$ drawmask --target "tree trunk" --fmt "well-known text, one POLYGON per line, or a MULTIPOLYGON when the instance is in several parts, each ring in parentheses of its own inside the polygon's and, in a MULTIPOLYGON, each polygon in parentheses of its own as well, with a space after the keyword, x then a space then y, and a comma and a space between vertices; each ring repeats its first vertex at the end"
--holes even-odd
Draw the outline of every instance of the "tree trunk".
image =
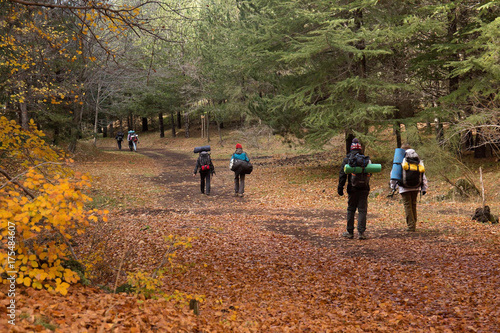
POLYGON ((165 131, 163 118, 163 114, 161 111, 158 116, 159 118, 159 124, 160 134, 160 138, 164 138, 165 136, 165 131))
POLYGON ((171 119, 171 124, 172 136, 175 137, 176 137, 176 129, 174 116, 174 112, 173 111, 170 113, 171 119))
POLYGON ((474 146, 475 146, 474 151, 474 158, 486 158, 487 156, 487 148, 483 141, 480 128, 478 128, 476 134, 476 136, 474 146))
POLYGON ((177 122, 177 128, 180 129, 182 128, 181 117, 181 112, 179 111, 177 111, 177 116, 176 114, 177 122))
POLYGON ((221 147, 223 147, 223 143, 221 129, 221 122, 217 121, 217 126, 219 137, 221 147))
POLYGON ((133 130, 133 127, 132 116, 130 113, 127 117, 127 122, 128 130, 133 130))
POLYGON ((98 130, 98 123, 99 105, 100 95, 101 89, 101 85, 99 85, 97 95, 95 107, 95 113, 94 132, 94 146, 96 146, 98 130))
POLYGON ((103 134, 103 138, 109 137, 108 136, 108 124, 107 119, 105 124, 106 125, 104 125, 102 130, 103 134))
POLYGON ((189 138, 190 135, 189 130, 190 130, 189 115, 187 111, 185 113, 184 111, 184 116, 185 132, 185 137, 188 138, 189 138))
POLYGON ((147 132, 148 130, 148 118, 146 117, 142 117, 142 132, 147 132))
POLYGON ((27 104, 23 102, 24 103, 19 103, 20 113, 21 125, 22 129, 27 130, 29 129, 29 118, 27 108, 27 104))
POLYGON ((436 139, 438 143, 439 144, 440 144, 444 135, 443 125, 442 124, 439 119, 440 118, 435 118, 435 125, 436 135, 436 139))
MULTIPOLYGON (((454 38, 455 40, 455 35, 457 31, 458 18, 460 10, 458 6, 454 7, 456 8, 452 8, 452 11, 448 13, 448 24, 447 39, 450 44, 454 38)), ((453 92, 457 90, 459 85, 459 78, 460 77, 456 76, 449 79, 449 93, 453 92)), ((459 55, 455 53, 451 55, 451 61, 459 61, 459 55)), ((450 73, 456 68, 452 67, 448 67, 450 73)), ((451 0, 451 2, 455 2, 455 0, 451 0)))
POLYGON ((205 118, 206 132, 207 142, 210 142, 209 129, 209 114, 207 113, 205 118))
POLYGON ((397 144, 397 148, 401 148, 402 144, 401 133, 401 124, 398 120, 394 125, 394 130, 396 137, 397 144))
POLYGON ((353 139, 355 138, 354 135, 351 130, 346 130, 345 134, 346 148, 346 153, 349 153, 350 151, 350 147, 353 139))

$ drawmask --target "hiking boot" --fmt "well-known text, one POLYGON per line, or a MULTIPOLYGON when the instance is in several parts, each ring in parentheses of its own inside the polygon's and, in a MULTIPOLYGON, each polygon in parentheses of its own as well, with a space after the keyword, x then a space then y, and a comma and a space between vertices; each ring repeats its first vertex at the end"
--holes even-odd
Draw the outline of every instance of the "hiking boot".
POLYGON ((359 233, 358 239, 361 240, 365 240, 368 238, 363 234, 365 233, 359 233))
POLYGON ((240 192, 239 197, 243 197, 244 195, 245 194, 241 193, 240 192))
POLYGON ((345 232, 342 234, 342 237, 350 239, 353 239, 354 236, 353 233, 345 232))

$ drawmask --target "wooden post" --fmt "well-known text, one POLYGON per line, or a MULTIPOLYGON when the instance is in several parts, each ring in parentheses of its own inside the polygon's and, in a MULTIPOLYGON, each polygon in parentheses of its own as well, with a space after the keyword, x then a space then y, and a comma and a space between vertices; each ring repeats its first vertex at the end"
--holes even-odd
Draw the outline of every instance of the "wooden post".
POLYGON ((204 138, 205 136, 205 116, 203 115, 201 115, 201 138, 204 138))

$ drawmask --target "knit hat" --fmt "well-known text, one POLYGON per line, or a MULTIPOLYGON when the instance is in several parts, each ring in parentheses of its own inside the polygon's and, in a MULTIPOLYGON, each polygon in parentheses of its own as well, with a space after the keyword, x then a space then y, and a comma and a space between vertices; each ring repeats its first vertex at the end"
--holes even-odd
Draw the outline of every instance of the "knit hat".
POLYGON ((237 145, 236 143, 236 149, 241 148, 242 150, 242 145, 238 143, 237 145))
POLYGON ((352 143, 350 149, 353 150, 361 150, 362 148, 360 144, 358 139, 356 138, 355 137, 352 141, 352 143))
POLYGON ((419 157, 415 150, 413 149, 407 149, 405 153, 405 157, 407 158, 411 158, 416 159, 414 158, 419 158, 419 157))

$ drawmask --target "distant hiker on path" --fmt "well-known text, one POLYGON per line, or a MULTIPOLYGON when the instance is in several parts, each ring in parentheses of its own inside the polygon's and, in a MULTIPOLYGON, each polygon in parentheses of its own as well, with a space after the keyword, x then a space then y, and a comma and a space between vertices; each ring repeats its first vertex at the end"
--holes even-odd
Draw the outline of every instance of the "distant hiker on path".
POLYGON ((211 175, 215 174, 215 170, 210 155, 208 151, 201 151, 197 160, 196 165, 194 169, 193 178, 199 170, 200 174, 200 189, 202 194, 210 195, 211 184, 210 183, 211 175))
POLYGON ((343 197, 344 193, 344 187, 347 180, 348 205, 347 210, 347 231, 342 234, 343 237, 350 239, 354 238, 354 222, 356 209, 358 212, 358 225, 357 223, 358 236, 360 240, 366 239, 365 232, 366 228, 368 201, 368 197, 370 189, 369 182, 370 174, 366 173, 356 174, 346 174, 344 171, 344 167, 357 156, 365 157, 362 153, 362 148, 357 137, 352 142, 349 153, 347 154, 342 163, 339 174, 338 194, 343 197))
POLYGON ((124 133, 121 131, 120 131, 116 134, 115 138, 117 141, 118 147, 120 151, 122 148, 122 142, 124 137, 124 133))
POLYGON ((128 141, 130 151, 137 151, 138 137, 134 130, 129 130, 127 139, 128 141))
POLYGON ((394 191, 399 185, 399 192, 401 195, 403 202, 405 211, 407 228, 406 231, 411 232, 416 232, 417 216, 417 201, 418 193, 421 192, 422 196, 426 194, 428 187, 428 183, 425 174, 425 168, 422 161, 414 149, 406 149, 405 156, 401 165, 402 169, 402 180, 390 180, 391 187, 394 191))
POLYGON ((239 163, 238 167, 231 167, 231 170, 234 171, 235 176, 234 177, 234 196, 238 196, 243 197, 245 188, 245 175, 250 173, 252 170, 247 168, 250 166, 251 168, 250 160, 247 154, 242 150, 242 145, 238 143, 236 147, 235 153, 232 154, 231 159, 233 161, 238 160, 248 162, 244 165, 239 163))

